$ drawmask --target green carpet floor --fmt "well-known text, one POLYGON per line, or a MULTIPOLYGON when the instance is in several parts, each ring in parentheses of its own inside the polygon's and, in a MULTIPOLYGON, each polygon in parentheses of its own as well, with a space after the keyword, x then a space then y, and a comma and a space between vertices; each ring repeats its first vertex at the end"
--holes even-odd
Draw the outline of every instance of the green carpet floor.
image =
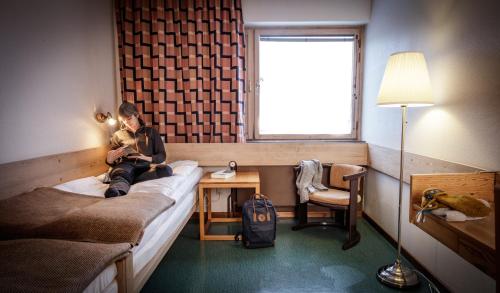
MULTIPOLYGON (((188 223, 144 287, 142 292, 395 292, 399 291, 381 285, 376 279, 375 274, 379 267, 393 262, 395 258, 395 249, 374 229, 365 220, 359 220, 358 229, 361 234, 361 242, 351 250, 343 251, 341 246, 345 238, 345 232, 337 228, 314 227, 298 231, 292 231, 293 220, 280 220, 278 224, 276 246, 272 248, 254 249, 245 249, 242 244, 229 241, 198 241, 198 223, 193 221, 188 223)), ((236 232, 240 226, 229 227, 225 224, 211 228, 220 232, 236 232)), ((429 292, 423 280, 419 287, 403 292, 429 292)))

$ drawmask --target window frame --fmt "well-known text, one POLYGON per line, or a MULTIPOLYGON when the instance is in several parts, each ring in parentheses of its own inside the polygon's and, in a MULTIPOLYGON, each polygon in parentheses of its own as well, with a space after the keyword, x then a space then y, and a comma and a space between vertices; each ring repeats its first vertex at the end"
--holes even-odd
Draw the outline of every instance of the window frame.
POLYGON ((362 66, 362 41, 363 27, 322 28, 246 28, 247 40, 247 76, 248 81, 246 110, 247 116, 247 120, 246 135, 248 140, 264 141, 269 140, 354 140, 359 141, 360 137, 361 84, 362 66), (279 35, 283 36, 304 35, 320 35, 353 36, 355 41, 353 67, 353 73, 352 122, 351 133, 335 135, 333 134, 259 134, 259 109, 260 105, 259 100, 259 41, 261 35, 279 35))

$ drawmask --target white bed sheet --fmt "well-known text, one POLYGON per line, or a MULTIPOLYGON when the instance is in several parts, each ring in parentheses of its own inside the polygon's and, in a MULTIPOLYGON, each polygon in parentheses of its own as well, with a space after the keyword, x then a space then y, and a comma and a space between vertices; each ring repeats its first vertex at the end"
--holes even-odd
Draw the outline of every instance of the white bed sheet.
POLYGON ((117 268, 115 262, 103 270, 87 287, 82 293, 90 293, 113 292, 117 292, 117 285, 115 291, 110 290, 114 286, 111 286, 113 282, 116 283, 115 278, 117 275, 117 268))

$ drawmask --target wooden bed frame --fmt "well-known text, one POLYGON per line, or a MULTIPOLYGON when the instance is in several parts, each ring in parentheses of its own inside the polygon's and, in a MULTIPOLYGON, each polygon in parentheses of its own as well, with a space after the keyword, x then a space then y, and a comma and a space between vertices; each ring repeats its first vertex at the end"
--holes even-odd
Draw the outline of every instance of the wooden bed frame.
MULTIPOLYGON (((98 175, 106 171, 110 167, 105 164, 106 154, 109 148, 106 146, 73 152, 48 156, 32 159, 3 164, 0 165, 0 200, 19 194, 30 191, 37 187, 46 186, 52 186, 83 177, 98 175)), ((129 253, 126 257, 121 259, 116 262, 117 270, 117 275, 118 291, 124 293, 139 292, 145 284, 175 240, 191 217, 196 208, 197 204, 194 204, 189 213, 184 219, 182 223, 174 233, 174 237, 170 237, 168 241, 163 244, 159 250, 153 257, 134 277, 133 264, 133 254, 129 253)))

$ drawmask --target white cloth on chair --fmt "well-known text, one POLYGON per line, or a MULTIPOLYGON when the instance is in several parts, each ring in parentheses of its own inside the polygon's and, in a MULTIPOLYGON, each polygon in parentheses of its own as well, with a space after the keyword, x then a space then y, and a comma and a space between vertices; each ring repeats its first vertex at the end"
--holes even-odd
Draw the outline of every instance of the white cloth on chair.
POLYGON ((299 164, 300 169, 297 177, 296 184, 297 188, 300 198, 300 203, 306 203, 309 199, 309 194, 318 190, 327 190, 328 188, 324 186, 321 182, 323 169, 321 164, 319 160, 302 160, 299 164))

